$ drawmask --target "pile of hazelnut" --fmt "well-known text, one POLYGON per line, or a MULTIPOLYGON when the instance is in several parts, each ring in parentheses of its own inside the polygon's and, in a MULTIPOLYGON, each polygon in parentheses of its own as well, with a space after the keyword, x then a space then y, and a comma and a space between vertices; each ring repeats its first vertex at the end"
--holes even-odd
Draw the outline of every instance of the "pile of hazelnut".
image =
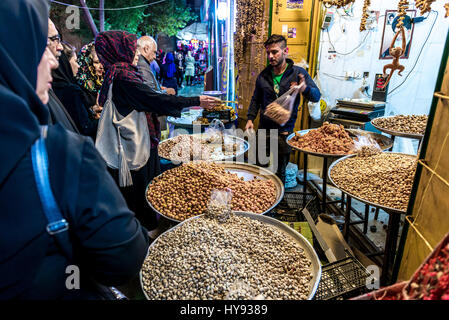
POLYGON ((236 174, 226 171, 223 166, 212 162, 200 161, 192 161, 194 162, 185 163, 180 166, 165 172, 153 180, 148 189, 147 194, 148 200, 156 210, 169 217, 179 221, 198 215, 205 213, 213 189, 222 190, 229 188, 232 192, 232 210, 259 213, 263 213, 271 207, 277 198, 276 189, 274 182, 270 180, 252 179, 254 180, 245 181, 236 174))

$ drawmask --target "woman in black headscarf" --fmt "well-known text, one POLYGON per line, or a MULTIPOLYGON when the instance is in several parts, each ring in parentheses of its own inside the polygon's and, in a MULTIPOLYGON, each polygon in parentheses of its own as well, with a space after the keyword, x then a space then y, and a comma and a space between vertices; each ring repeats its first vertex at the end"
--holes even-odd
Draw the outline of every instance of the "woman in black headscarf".
MULTIPOLYGON (((137 35, 124 31, 106 31, 98 34, 95 41, 95 46, 97 54, 106 71, 99 98, 99 105, 103 107, 107 99, 109 89, 112 84, 112 100, 121 116, 125 117, 135 110, 149 112, 159 116, 164 115, 179 117, 183 108, 191 106, 202 106, 207 109, 217 103, 217 99, 208 96, 192 97, 180 97, 171 95, 155 93, 151 88, 144 84, 142 77, 134 63, 137 52, 137 35)), ((131 170, 132 185, 120 188, 129 206, 135 213, 140 222, 149 230, 157 229, 156 213, 152 212, 145 199, 145 190, 148 184, 160 172, 160 165, 157 150, 160 134, 157 128, 149 125, 151 145, 138 147, 143 148, 151 148, 149 159, 139 170, 131 170)), ((119 185, 120 175, 119 170, 111 169, 111 173, 119 185)), ((143 132, 137 132, 133 136, 141 136, 143 132)))
POLYGON ((107 286, 124 284, 139 272, 148 248, 148 236, 127 206, 91 140, 63 129, 60 124, 49 126, 45 140, 48 157, 50 184, 59 211, 69 223, 67 248, 71 248, 71 257, 61 250, 60 243, 46 229, 48 222, 43 208, 34 177, 30 148, 40 136, 40 126, 48 123, 48 110, 35 93, 38 66, 46 46, 47 38, 48 6, 45 0, 2 0, 0 4, 0 21, 14 30, 14 34, 0 33, 0 129, 0 233, 0 300, 14 298, 29 299, 100 298, 98 282, 107 286), (66 286, 67 277, 66 270, 69 265, 78 267, 81 276, 79 290, 70 290, 66 286))
POLYGON ((77 83, 75 76, 76 74, 71 66, 70 60, 74 58, 76 63, 76 54, 73 47, 65 43, 63 44, 64 49, 59 59, 59 67, 52 72, 53 80, 53 90, 68 112, 75 123, 79 132, 83 135, 90 136, 94 141, 97 132, 98 120, 91 118, 88 111, 91 106, 86 106, 87 101, 82 90, 77 83))

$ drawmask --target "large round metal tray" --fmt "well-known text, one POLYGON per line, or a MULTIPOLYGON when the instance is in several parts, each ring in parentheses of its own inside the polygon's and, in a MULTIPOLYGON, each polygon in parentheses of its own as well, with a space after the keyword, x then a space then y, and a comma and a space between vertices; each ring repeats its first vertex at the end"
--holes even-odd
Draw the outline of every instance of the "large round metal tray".
MULTIPOLYGON (((331 172, 334 166, 338 163, 344 161, 349 158, 356 156, 355 154, 351 154, 339 159, 332 163, 328 170, 328 176, 331 183, 339 189, 350 196, 350 197, 360 201, 371 206, 373 206, 382 209, 387 212, 392 213, 405 213, 405 210, 401 210, 381 205, 380 204, 371 202, 367 200, 354 195, 341 187, 333 181, 332 177, 331 172)), ((416 158, 416 155, 413 155, 395 152, 389 152, 387 153, 395 154, 399 154, 407 156, 414 158, 416 158)))
POLYGON ((376 119, 391 118, 395 116, 388 116, 386 117, 381 117, 371 120, 371 124, 378 130, 393 136, 416 139, 421 139, 423 138, 423 134, 407 133, 395 131, 381 127, 380 127, 374 123, 376 119))
MULTIPOLYGON (((249 150, 250 146, 248 142, 243 139, 236 136, 229 135, 225 135, 225 138, 233 140, 237 142, 241 145, 243 145, 243 150, 238 151, 234 154, 226 156, 224 154, 221 158, 206 160, 209 161, 214 161, 231 160, 240 156, 249 150)), ((163 141, 158 144, 161 145, 176 138, 177 136, 164 140, 163 141)), ((199 137, 203 136, 203 137, 207 134, 201 133, 195 133, 190 135, 194 137, 196 136, 199 137)), ((160 155, 160 158, 179 163, 180 161, 164 157, 160 155)))
MULTIPOLYGON (((245 182, 246 181, 252 180, 256 177, 261 180, 273 180, 276 190, 276 199, 270 208, 263 212, 256 215, 263 215, 271 211, 282 199, 284 195, 284 186, 281 180, 274 174, 270 171, 264 168, 259 167, 255 165, 245 163, 226 161, 220 162, 214 162, 217 164, 223 166, 226 171, 237 174, 239 177, 243 177, 245 182)), ((156 212, 160 215, 169 220, 176 222, 181 222, 181 221, 167 216, 159 211, 151 204, 146 195, 147 195, 148 189, 153 182, 152 180, 148 185, 145 191, 145 198, 150 207, 156 212)))
MULTIPOLYGON (((387 150, 392 147, 393 143, 391 138, 384 136, 384 135, 368 131, 361 130, 355 129, 345 129, 354 140, 357 135, 363 135, 368 136, 376 140, 379 144, 382 150, 387 150)), ((296 147, 291 144, 290 140, 297 134, 294 132, 287 137, 287 144, 294 149, 302 152, 308 154, 320 157, 326 157, 337 158, 342 157, 347 155, 345 154, 334 154, 313 152, 296 147)), ((297 131, 301 136, 307 134, 309 131, 317 129, 304 129, 306 130, 297 131)))
MULTIPOLYGON (((314 296, 318 287, 321 276, 321 263, 315 251, 312 246, 305 237, 292 228, 281 222, 273 218, 257 214, 246 212, 234 212, 234 214, 239 215, 253 219, 275 227, 287 235, 292 237, 294 241, 298 243, 304 250, 307 257, 311 262, 311 267, 312 279, 309 285, 309 291, 308 300, 311 300, 314 296)), ((182 224, 194 219, 198 219, 204 215, 199 215, 185 220, 177 225, 161 234, 153 241, 149 247, 147 255, 151 249, 157 242, 157 241, 167 233, 172 231, 181 226, 182 224)), ((141 288, 147 300, 150 300, 144 289, 143 283, 142 270, 140 270, 139 275, 141 288)))

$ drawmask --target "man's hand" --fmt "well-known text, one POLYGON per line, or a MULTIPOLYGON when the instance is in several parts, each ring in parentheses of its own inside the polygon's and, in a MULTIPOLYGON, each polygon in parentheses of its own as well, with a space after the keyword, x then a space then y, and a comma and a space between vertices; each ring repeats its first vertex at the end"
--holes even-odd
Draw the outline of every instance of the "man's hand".
POLYGON ((174 89, 172 88, 167 88, 163 89, 167 91, 165 92, 169 95, 175 95, 176 93, 174 89))
POLYGON ((254 130, 254 125, 252 120, 248 120, 245 127, 245 131, 252 130, 254 130))
POLYGON ((200 98, 200 107, 204 108, 205 109, 211 109, 215 106, 219 105, 221 102, 221 100, 215 97, 202 95, 202 96, 198 97, 200 98))

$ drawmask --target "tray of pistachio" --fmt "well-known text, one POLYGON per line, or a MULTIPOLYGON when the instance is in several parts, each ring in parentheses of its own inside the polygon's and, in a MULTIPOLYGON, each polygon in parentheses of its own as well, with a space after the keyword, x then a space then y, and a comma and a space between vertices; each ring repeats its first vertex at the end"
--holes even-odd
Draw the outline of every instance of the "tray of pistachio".
POLYGON ((330 166, 328 172, 328 176, 331 183, 351 197, 369 205, 382 209, 388 212, 405 213, 407 209, 416 170, 417 160, 417 156, 408 154, 389 152, 374 152, 365 154, 352 154, 339 159, 330 166))
POLYGON ((213 161, 230 160, 239 156, 243 157, 243 154, 249 150, 250 144, 243 139, 235 136, 217 133, 210 134, 206 133, 199 133, 197 134, 185 134, 179 135, 161 142, 158 147, 158 153, 160 157, 171 161, 177 163, 187 162, 197 160, 213 161))
POLYGON ((218 219, 209 213, 191 218, 162 233, 149 247, 147 256, 140 272, 140 281, 143 292, 148 300, 243 300, 265 299, 282 300, 311 300, 315 294, 321 277, 321 264, 315 251, 309 242, 300 234, 292 228, 273 218, 246 212, 231 212, 226 219, 218 219))
POLYGON ((376 118, 371 121, 371 124, 378 130, 393 136, 397 136, 406 138, 421 139, 424 135, 427 124, 428 116, 426 115, 394 115, 396 116, 391 116, 376 118))

